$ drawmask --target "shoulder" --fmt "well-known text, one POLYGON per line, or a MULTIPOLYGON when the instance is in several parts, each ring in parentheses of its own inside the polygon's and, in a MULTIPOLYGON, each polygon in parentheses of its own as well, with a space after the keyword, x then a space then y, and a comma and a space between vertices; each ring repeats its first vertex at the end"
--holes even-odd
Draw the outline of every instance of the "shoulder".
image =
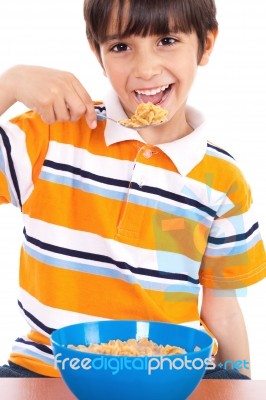
POLYGON ((223 148, 209 141, 207 141, 207 147, 206 154, 211 157, 213 157, 214 161, 218 162, 218 160, 223 160, 230 163, 235 164, 236 164, 235 159, 230 153, 223 148))
POLYGON ((192 171, 191 178, 192 178, 204 184, 206 188, 206 193, 214 199, 220 202, 226 201, 230 203, 236 204, 246 198, 250 198, 250 188, 241 168, 238 164, 233 155, 223 148, 211 142, 207 142, 206 153, 201 163, 192 171))
POLYGON ((209 168, 207 169, 214 174, 223 182, 229 184, 235 181, 241 181, 245 180, 242 170, 234 156, 224 148, 217 145, 207 140, 207 144, 205 160, 206 163, 205 168, 209 168))

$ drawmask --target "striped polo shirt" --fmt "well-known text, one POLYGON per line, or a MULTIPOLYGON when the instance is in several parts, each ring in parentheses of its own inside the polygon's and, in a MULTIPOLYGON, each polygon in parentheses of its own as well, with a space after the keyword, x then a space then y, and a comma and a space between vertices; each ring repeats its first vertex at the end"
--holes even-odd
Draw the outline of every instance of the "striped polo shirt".
POLYGON ((74 323, 105 319, 131 319, 173 322, 208 330, 207 326, 199 319, 198 298, 201 286, 218 289, 234 289, 253 284, 265 277, 265 254, 256 219, 254 219, 250 189, 232 156, 222 149, 207 141, 208 130, 200 113, 187 107, 187 120, 194 130, 190 135, 170 143, 153 146, 145 143, 136 131, 127 129, 105 119, 106 112, 115 119, 127 117, 113 92, 102 102, 95 103, 98 120, 98 128, 91 131, 83 117, 77 122, 45 124, 36 113, 29 111, 1 125, 0 132, 0 203, 11 203, 22 210, 24 223, 24 237, 21 254, 18 304, 30 329, 29 333, 15 340, 10 360, 35 372, 50 376, 60 376, 53 366, 53 357, 49 338, 54 329, 74 323))

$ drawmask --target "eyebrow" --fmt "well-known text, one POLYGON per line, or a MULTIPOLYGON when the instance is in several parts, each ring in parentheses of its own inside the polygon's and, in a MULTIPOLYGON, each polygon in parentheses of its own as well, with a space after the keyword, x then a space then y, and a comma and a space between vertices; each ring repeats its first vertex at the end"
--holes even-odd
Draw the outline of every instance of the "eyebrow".
POLYGON ((111 35, 107 35, 105 38, 104 42, 106 42, 114 40, 119 40, 125 38, 125 37, 118 34, 115 34, 111 35))
MULTIPOLYGON (((117 33, 115 34, 107 35, 102 43, 107 43, 114 40, 124 40, 131 36, 135 36, 134 35, 130 35, 124 36, 125 35, 120 35, 117 33)), ((179 31, 170 31, 163 34, 159 35, 154 34, 154 36, 172 35, 177 34, 184 34, 186 33, 181 30, 177 30, 179 31)), ((137 34, 136 36, 138 36, 137 34)))

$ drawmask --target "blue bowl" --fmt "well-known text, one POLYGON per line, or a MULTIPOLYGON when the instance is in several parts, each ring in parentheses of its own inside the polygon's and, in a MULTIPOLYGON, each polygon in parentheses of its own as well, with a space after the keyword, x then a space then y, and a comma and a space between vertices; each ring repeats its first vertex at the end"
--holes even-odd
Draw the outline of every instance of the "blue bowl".
POLYGON ((182 400, 187 398, 194 390, 201 380, 210 361, 213 339, 207 334, 199 330, 179 325, 160 322, 112 320, 108 321, 91 322, 71 325, 54 331, 51 336, 51 340, 55 358, 55 366, 59 369, 65 383, 77 398, 81 400, 140 400, 150 398, 154 400, 182 400), (137 340, 146 337, 158 344, 183 347, 188 353, 168 356, 118 356, 84 352, 67 348, 68 344, 78 345, 82 344, 87 346, 92 343, 105 343, 113 339, 127 340, 132 338, 137 340), (199 347, 200 351, 194 351, 195 346, 199 347))

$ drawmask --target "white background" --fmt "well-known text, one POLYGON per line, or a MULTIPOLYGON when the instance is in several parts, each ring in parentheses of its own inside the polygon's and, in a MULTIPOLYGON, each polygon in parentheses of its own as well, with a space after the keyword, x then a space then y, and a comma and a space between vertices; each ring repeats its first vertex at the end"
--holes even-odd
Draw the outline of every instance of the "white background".
MULTIPOLYGON (((265 77, 266 65, 265 57, 266 27, 263 0, 216 0, 220 30, 215 49, 208 67, 200 68, 196 82, 190 96, 189 103, 204 111, 213 127, 211 141, 223 147, 236 158, 251 185, 258 218, 264 240, 266 236, 265 199, 265 149, 263 140, 266 134, 265 105, 266 81, 265 77)), ((55 0, 51 1, 31 0, 0 0, 0 71, 19 63, 42 65, 71 71, 79 78, 95 100, 101 99, 106 89, 107 82, 89 50, 86 40, 82 11, 83 0, 55 0)), ((25 331, 25 325, 17 309, 16 302, 19 250, 22 229, 19 212, 10 206, 1 206, 0 211, 0 266, 1 270, 0 295, 0 364, 4 363, 8 356, 13 339, 25 331)), ((249 288, 240 301, 245 316, 249 334, 252 360, 253 379, 266 379, 266 354, 264 341, 266 324, 265 301, 266 286, 265 281, 249 288)), ((24 110, 23 105, 15 105, 3 116, 4 120, 24 110)))

